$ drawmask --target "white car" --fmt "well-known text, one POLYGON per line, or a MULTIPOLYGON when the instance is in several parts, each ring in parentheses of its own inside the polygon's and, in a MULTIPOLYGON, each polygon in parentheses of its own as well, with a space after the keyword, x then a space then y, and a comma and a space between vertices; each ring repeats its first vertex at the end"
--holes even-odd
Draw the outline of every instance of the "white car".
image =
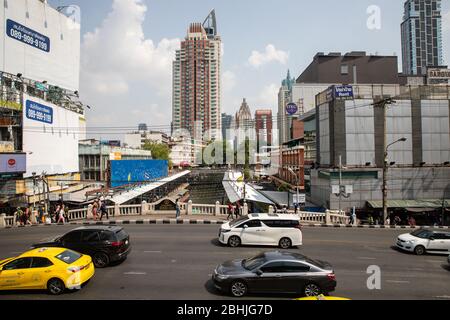
POLYGON ((294 246, 298 246, 302 245, 302 233, 299 215, 283 214, 249 214, 233 221, 222 224, 219 234, 219 241, 223 244, 233 247, 237 247, 241 245, 257 245, 278 246, 284 249, 294 246))
POLYGON ((446 254, 450 254, 450 232, 432 230, 428 229, 418 229, 411 233, 405 234, 398 236, 396 246, 400 249, 411 252, 413 252, 418 255, 422 255, 426 253, 446 254))

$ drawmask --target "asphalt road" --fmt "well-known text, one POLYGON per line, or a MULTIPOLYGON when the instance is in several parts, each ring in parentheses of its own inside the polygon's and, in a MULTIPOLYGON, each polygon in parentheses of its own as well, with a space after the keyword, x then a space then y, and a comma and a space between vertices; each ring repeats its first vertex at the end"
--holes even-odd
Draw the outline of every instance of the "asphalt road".
MULTIPOLYGON (((0 299, 131 299, 135 300, 148 299, 182 300, 187 299, 233 299, 216 292, 210 280, 211 275, 216 265, 226 260, 250 257, 264 250, 273 250, 269 247, 250 247, 230 248, 222 246, 217 242, 218 225, 130 225, 125 227, 131 238, 133 251, 124 263, 104 269, 97 269, 94 278, 81 290, 54 297, 38 291, 17 292, 0 292, 0 299)), ((411 254, 400 252, 392 248, 397 235, 406 232, 401 230, 341 228, 304 228, 304 246, 292 250, 314 258, 330 262, 335 268, 338 285, 335 295, 356 299, 450 299, 450 270, 446 265, 446 257, 437 255, 416 256, 411 254), (366 285, 368 276, 367 269, 371 264, 381 267, 381 290, 369 290, 366 285)), ((49 226, 0 230, 0 259, 17 255, 28 249, 30 244, 47 237, 64 233, 74 227, 49 226)), ((292 296, 254 296, 250 299, 292 299, 292 296)))

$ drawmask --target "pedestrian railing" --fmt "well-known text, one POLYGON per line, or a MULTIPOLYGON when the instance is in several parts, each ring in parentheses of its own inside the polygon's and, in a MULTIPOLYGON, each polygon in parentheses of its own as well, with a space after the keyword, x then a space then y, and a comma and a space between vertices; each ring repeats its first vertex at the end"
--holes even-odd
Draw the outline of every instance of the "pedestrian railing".
POLYGON ((141 215, 142 209, 142 205, 140 204, 136 205, 131 205, 119 206, 119 214, 117 215, 123 215, 127 216, 132 215, 141 215))
POLYGON ((301 222, 309 222, 324 223, 326 218, 326 214, 324 213, 320 213, 304 212, 300 212, 299 214, 301 222))
POLYGON ((6 216, 5 218, 4 216, 5 226, 7 227, 11 227, 15 225, 15 217, 13 216, 6 216))
POLYGON ((82 209, 72 210, 69 210, 68 214, 69 220, 81 220, 86 219, 88 211, 88 209, 86 208, 82 209))

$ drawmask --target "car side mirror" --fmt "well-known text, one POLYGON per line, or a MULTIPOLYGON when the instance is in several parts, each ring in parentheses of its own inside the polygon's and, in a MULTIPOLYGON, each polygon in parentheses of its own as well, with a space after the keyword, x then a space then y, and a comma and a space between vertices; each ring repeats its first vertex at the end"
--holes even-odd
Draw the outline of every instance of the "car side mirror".
POLYGON ((256 274, 259 276, 263 275, 263 271, 259 270, 258 271, 257 269, 256 274))
POLYGON ((435 240, 435 237, 431 236, 430 238, 429 236, 429 240, 435 240))
POLYGON ((248 228, 248 225, 244 225, 243 227, 244 229, 248 228))

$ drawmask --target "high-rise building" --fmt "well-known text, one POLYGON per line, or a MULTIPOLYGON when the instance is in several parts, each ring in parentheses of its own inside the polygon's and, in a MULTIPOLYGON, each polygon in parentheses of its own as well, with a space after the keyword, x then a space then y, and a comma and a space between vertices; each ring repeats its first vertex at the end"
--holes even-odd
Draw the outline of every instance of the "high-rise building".
POLYGON ((231 127, 233 120, 233 116, 225 113, 222 113, 221 117, 222 127, 222 138, 225 140, 230 137, 227 137, 227 130, 231 129, 231 127))
POLYGON ((255 115, 255 126, 257 138, 260 144, 260 145, 265 143, 268 147, 272 145, 272 131, 273 127, 272 116, 272 110, 269 109, 265 110, 256 110, 255 115))
POLYGON ((290 139, 289 136, 289 126, 288 119, 286 115, 286 105, 292 101, 292 87, 295 82, 295 78, 291 78, 289 69, 286 78, 282 81, 282 85, 280 88, 278 96, 278 112, 277 116, 278 122, 279 141, 280 145, 286 142, 290 139))
POLYGON ((410 75, 426 75, 428 66, 442 66, 444 63, 443 59, 442 34, 441 0, 407 0, 404 5, 404 17, 401 26, 403 66, 403 74, 410 75))
POLYGON ((236 148, 247 139, 253 142, 256 140, 254 127, 254 122, 252 116, 249 105, 247 103, 245 97, 238 112, 236 113, 233 126, 232 127, 235 131, 235 146, 236 148))
POLYGON ((205 132, 211 130, 211 136, 204 139, 218 139, 221 135, 221 102, 220 98, 221 92, 220 82, 221 68, 221 39, 217 32, 216 18, 214 9, 203 23, 192 23, 189 27, 185 40, 181 42, 181 49, 176 51, 176 58, 173 64, 173 101, 172 130, 186 129, 194 139, 202 139, 205 132))

